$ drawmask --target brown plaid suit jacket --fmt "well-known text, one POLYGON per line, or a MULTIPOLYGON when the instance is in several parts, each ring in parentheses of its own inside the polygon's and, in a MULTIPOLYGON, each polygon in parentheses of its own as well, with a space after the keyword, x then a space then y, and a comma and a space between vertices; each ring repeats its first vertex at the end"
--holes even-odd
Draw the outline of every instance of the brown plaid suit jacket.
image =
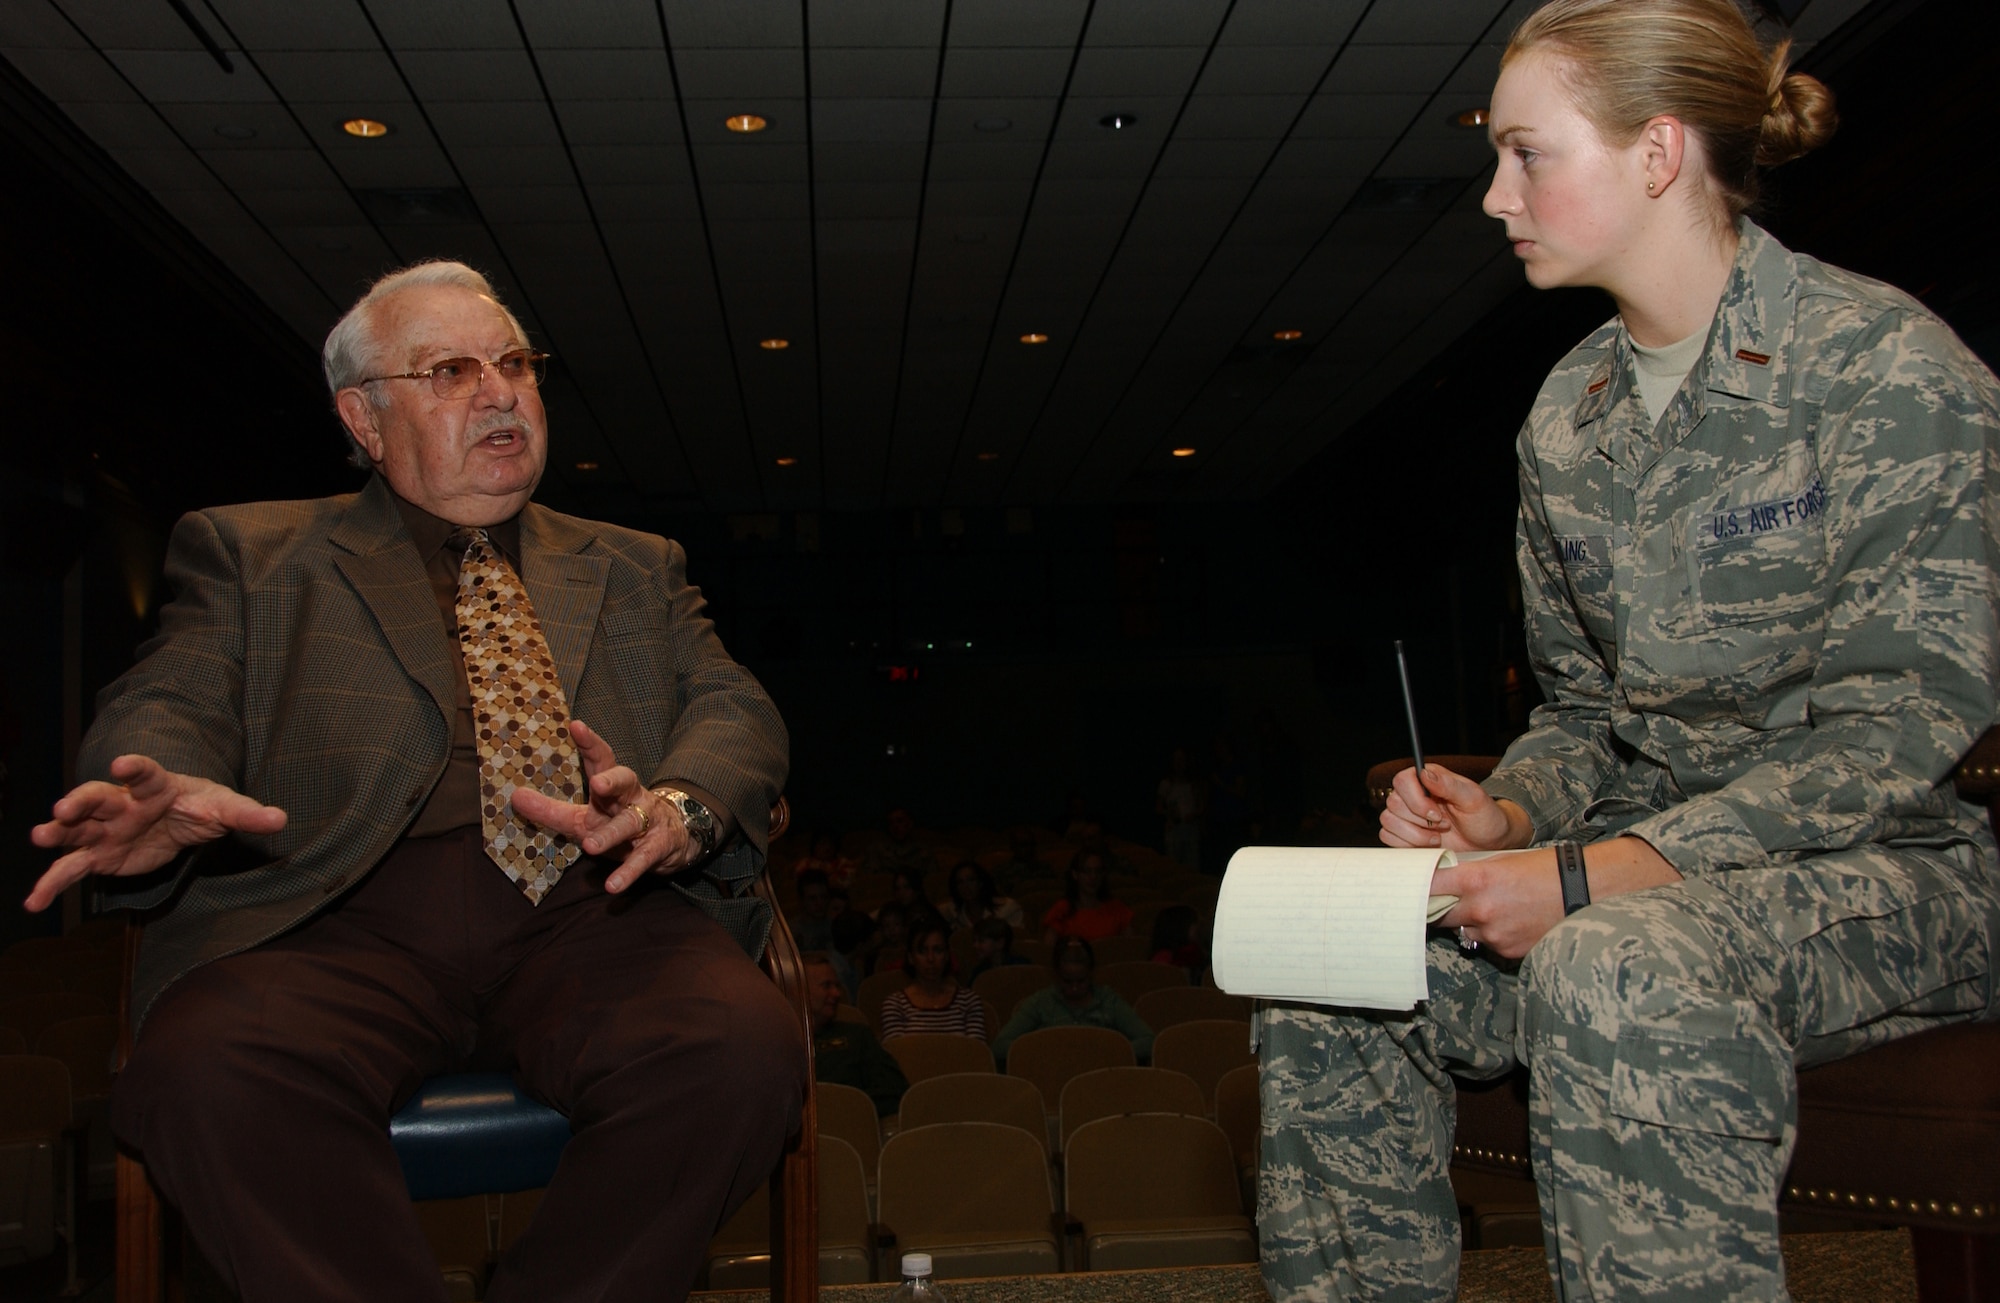
MULTIPOLYGON (((204 962, 251 947, 297 926, 375 866, 399 838, 446 767, 455 674, 433 591, 386 485, 378 476, 360 494, 310 501, 262 503, 189 513, 174 529, 166 569, 177 594, 134 668, 104 690, 80 756, 79 774, 102 778, 115 755, 144 753, 169 769, 212 779, 288 812, 287 828, 272 837, 225 838, 144 879, 104 880, 109 905, 151 909, 132 996, 135 1022, 170 983, 204 962)), ((788 741, 782 720, 756 680, 726 654, 685 575, 685 554, 673 541, 528 506, 521 516, 522 571, 572 706, 649 785, 674 778, 711 793, 735 815, 744 844, 680 886, 757 953, 769 926, 760 902, 740 894, 762 862, 768 809, 787 777, 788 741)))

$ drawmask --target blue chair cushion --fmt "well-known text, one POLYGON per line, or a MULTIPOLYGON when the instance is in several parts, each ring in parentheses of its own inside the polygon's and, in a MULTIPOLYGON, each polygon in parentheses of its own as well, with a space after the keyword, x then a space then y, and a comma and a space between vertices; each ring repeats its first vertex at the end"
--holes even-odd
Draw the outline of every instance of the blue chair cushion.
POLYGON ((469 1073, 430 1078, 390 1121, 390 1137, 414 1200, 509 1193, 548 1186, 572 1131, 566 1116, 522 1094, 508 1073, 469 1073))

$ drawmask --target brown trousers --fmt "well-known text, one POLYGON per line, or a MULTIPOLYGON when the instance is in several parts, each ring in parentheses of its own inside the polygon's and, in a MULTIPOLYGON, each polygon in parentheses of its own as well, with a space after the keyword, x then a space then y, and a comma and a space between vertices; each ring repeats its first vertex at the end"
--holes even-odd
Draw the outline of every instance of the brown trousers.
POLYGON ((769 1174, 799 1117, 807 1073, 803 1034, 791 1007, 720 927, 656 879, 614 898, 600 890, 606 868, 584 859, 535 907, 486 858, 476 828, 432 839, 406 839, 351 895, 304 926, 253 950, 208 964, 171 987, 152 1010, 113 1097, 113 1124, 182 1213, 198 1245, 248 1303, 397 1303, 446 1297, 387 1136, 387 1119, 429 1075, 467 1068, 512 1068, 526 1091, 568 1114, 574 1133, 532 1225, 505 1256, 485 1296, 492 1303, 681 1299, 693 1286, 711 1235, 769 1174))

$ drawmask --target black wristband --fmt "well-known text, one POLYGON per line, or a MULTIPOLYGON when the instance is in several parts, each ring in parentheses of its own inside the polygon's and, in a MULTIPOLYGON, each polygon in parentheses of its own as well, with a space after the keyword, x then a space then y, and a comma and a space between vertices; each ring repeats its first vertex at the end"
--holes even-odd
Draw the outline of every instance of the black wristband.
POLYGON ((1583 851, 1577 843, 1564 841, 1554 844, 1565 917, 1571 915, 1589 904, 1590 898, 1583 851))

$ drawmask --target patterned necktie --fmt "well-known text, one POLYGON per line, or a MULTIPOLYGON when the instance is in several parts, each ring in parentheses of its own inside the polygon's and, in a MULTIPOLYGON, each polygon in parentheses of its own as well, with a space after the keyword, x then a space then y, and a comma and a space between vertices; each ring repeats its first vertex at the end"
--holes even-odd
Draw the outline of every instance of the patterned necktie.
POLYGON ((455 531, 450 545, 463 545, 456 611, 472 702, 480 767, 481 819, 487 853, 530 900, 537 905, 580 854, 580 847, 569 839, 521 822, 512 811, 511 796, 517 787, 529 786, 555 799, 576 802, 583 791, 574 746, 566 728, 567 708, 553 659, 525 587, 510 564, 489 542, 483 529, 455 531))

